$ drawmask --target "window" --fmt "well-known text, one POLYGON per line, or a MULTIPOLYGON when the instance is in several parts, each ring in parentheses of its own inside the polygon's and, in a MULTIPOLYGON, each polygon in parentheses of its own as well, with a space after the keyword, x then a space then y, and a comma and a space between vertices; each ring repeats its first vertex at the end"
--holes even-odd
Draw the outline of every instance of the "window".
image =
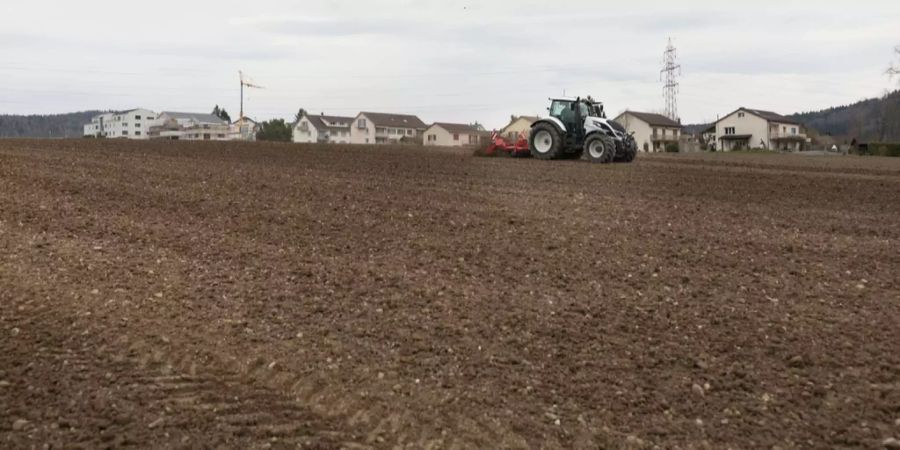
POLYGON ((128 125, 128 123, 122 123, 123 128, 124 127, 127 127, 128 125))
POLYGON ((784 127, 782 127, 782 132, 786 134, 787 132, 787 127, 782 126, 784 127))
POLYGON ((459 134, 454 134, 453 137, 454 141, 459 141, 459 134))
POLYGON ((797 133, 797 128, 795 127, 794 126, 791 130, 792 135, 796 135, 797 133))
POLYGON ((406 129, 406 133, 408 136, 412 136, 413 135, 413 131, 412 129, 408 129, 407 131, 406 129))
POLYGON ((738 113, 738 118, 742 118, 745 117, 745 113, 741 112, 738 113))
POLYGON ((122 135, 124 136, 128 136, 129 132, 127 131, 122 131, 122 135))
POLYGON ((134 120, 138 120, 137 121, 141 120, 141 116, 137 115, 135 117, 134 115, 134 120))
POLYGON ((725 130, 725 134, 728 135, 735 135, 736 133, 735 127, 726 127, 725 130))
POLYGON ((667 129, 663 129, 662 132, 662 136, 665 137, 667 133, 667 129))
POLYGON ((367 129, 367 125, 366 120, 362 118, 357 121, 357 128, 360 129, 367 129))
POLYGON ((141 131, 136 131, 135 134, 135 136, 141 136, 141 131))
POLYGON ((134 124, 135 128, 139 128, 141 125, 142 124, 136 123, 134 124))
POLYGON ((657 128, 653 128, 653 132, 652 133, 654 137, 658 135, 658 130, 657 128))

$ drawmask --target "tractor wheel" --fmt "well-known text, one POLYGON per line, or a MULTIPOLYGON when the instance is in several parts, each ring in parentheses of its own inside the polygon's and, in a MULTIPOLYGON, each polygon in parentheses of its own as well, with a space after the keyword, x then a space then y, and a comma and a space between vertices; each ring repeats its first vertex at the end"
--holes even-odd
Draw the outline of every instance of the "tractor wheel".
POLYGON ((545 160, 557 159, 562 156, 564 151, 563 138, 558 130, 552 124, 546 123, 539 123, 531 130, 530 139, 530 151, 532 156, 538 159, 545 160))
POLYGON ((608 136, 600 134, 595 134, 586 138, 582 155, 582 159, 595 163, 606 164, 612 162, 616 152, 616 145, 614 140, 608 136))

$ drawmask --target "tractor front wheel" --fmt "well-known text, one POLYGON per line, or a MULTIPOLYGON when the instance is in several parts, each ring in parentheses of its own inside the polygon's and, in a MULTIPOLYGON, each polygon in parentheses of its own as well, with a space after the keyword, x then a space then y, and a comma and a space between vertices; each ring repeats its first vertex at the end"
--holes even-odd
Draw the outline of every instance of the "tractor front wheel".
POLYGON ((529 147, 531 155, 537 159, 546 160, 557 159, 562 156, 564 148, 563 143, 563 138, 558 130, 552 124, 546 123, 539 123, 531 130, 529 147))
POLYGON ((612 162, 616 152, 616 147, 615 142, 611 137, 600 134, 594 134, 585 140, 582 158, 593 163, 597 163, 606 164, 612 162))

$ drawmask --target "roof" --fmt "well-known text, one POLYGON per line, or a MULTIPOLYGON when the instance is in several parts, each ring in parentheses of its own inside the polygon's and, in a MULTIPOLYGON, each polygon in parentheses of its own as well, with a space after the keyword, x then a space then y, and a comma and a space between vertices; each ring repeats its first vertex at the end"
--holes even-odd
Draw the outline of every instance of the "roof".
POLYGON ((713 123, 713 124, 703 130, 703 133, 716 133, 717 129, 716 123, 713 123))
POLYGON ((432 126, 438 126, 442 128, 448 132, 454 134, 475 134, 479 132, 476 128, 470 125, 464 124, 440 123, 435 122, 432 126))
POLYGON ((631 111, 627 111, 623 114, 629 114, 653 126, 683 128, 681 124, 665 116, 659 114, 638 112, 631 111))
POLYGON ((743 107, 742 107, 723 117, 723 119, 732 115, 740 111, 746 111, 770 122, 774 122, 797 125, 802 125, 799 121, 786 117, 774 112, 743 107))
POLYGON ((365 115, 375 126, 382 127, 392 127, 403 128, 424 129, 428 126, 420 119, 416 116, 412 115, 407 115, 383 113, 361 112, 360 115, 365 115))
POLYGON ((228 122, 213 114, 197 113, 171 112, 165 111, 160 114, 164 114, 176 120, 193 120, 200 123, 227 124, 228 122))
POLYGON ((352 124, 355 118, 351 117, 333 116, 321 114, 319 117, 327 123, 344 123, 348 125, 352 124))

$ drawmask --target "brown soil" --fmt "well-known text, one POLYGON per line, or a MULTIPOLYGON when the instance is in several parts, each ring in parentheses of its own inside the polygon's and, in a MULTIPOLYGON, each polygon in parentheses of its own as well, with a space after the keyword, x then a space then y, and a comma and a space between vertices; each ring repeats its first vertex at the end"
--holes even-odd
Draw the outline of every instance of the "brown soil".
POLYGON ((0 447, 297 447, 666 448, 877 447, 886 437, 900 437, 900 210, 900 160, 741 155, 642 156, 635 164, 601 166, 572 161, 485 159, 414 149, 82 141, 0 141, 0 447))

